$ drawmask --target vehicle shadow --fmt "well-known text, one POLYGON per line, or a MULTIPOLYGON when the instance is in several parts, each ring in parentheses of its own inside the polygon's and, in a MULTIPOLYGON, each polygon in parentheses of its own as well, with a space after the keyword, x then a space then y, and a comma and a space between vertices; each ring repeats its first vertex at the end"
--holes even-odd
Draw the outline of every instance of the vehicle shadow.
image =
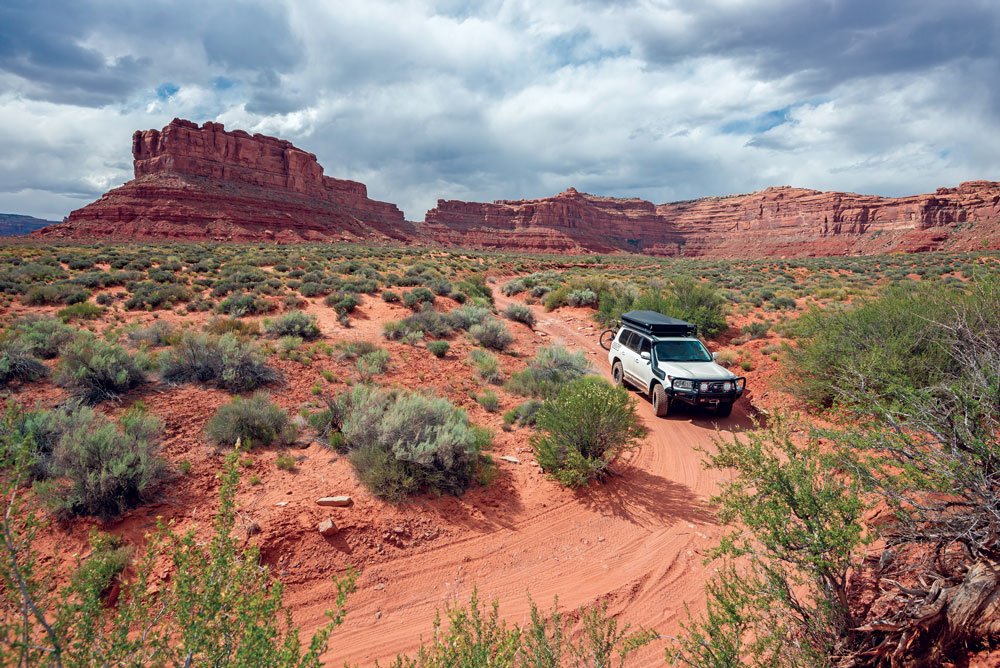
POLYGON ((698 497, 688 486, 633 466, 627 466, 615 472, 605 484, 578 491, 576 495, 580 502, 593 511, 603 515, 621 518, 640 526, 658 526, 680 520, 696 524, 716 524, 716 518, 710 505, 698 497))

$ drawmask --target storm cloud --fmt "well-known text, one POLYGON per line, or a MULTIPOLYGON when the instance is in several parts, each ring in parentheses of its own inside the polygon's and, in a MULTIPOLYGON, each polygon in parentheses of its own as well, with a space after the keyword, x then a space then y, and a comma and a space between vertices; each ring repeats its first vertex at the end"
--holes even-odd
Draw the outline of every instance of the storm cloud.
POLYGON ((43 3, 9 0, 0 10, 0 210, 58 218, 131 177, 129 137, 134 129, 161 127, 176 116, 281 136, 318 155, 328 174, 365 181, 373 197, 398 203, 410 219, 420 219, 439 197, 484 200, 551 195, 569 186, 603 195, 640 196, 657 202, 739 192, 780 184, 894 195, 920 192, 970 179, 1000 179, 1000 99, 993 86, 1000 73, 1000 6, 988 1, 738 0, 499 1, 361 0, 233 1, 225 2, 94 0, 43 3))

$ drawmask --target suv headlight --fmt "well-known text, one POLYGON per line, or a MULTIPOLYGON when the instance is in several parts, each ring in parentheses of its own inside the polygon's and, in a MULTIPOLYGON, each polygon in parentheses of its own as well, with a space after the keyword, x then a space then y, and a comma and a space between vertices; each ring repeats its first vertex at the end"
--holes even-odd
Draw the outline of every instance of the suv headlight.
POLYGON ((700 385, 700 391, 705 392, 709 391, 709 383, 703 381, 700 385))
POLYGON ((681 379, 673 379, 673 388, 681 390, 686 390, 690 391, 694 389, 694 385, 693 381, 689 380, 681 379))
POLYGON ((723 391, 728 392, 732 390, 733 388, 733 383, 726 381, 723 385, 723 391))

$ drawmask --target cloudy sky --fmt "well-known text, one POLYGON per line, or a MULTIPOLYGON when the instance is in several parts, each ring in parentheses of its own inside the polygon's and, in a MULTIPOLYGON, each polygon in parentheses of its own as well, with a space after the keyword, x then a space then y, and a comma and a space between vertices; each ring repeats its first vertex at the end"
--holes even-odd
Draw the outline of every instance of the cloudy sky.
POLYGON ((547 196, 571 187, 598 194, 642 197, 657 202, 742 192, 780 184, 893 195, 921 192, 971 179, 1000 180, 1000 6, 997 0, 638 0, 235 0, 4 0, 0 7, 0 210, 57 219, 131 177, 130 136, 135 129, 160 128, 176 116, 281 136, 316 154, 329 175, 364 181, 372 197, 397 203, 415 221, 440 198, 487 200, 547 196))

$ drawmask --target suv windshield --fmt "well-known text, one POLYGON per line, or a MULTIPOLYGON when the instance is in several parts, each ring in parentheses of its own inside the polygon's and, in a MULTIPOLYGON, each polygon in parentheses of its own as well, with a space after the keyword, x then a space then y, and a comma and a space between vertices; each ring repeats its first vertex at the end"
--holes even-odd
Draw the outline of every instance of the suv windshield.
POLYGON ((696 340, 679 340, 677 341, 660 341, 655 344, 656 357, 658 361, 673 362, 712 362, 712 356, 702 343, 696 340))

